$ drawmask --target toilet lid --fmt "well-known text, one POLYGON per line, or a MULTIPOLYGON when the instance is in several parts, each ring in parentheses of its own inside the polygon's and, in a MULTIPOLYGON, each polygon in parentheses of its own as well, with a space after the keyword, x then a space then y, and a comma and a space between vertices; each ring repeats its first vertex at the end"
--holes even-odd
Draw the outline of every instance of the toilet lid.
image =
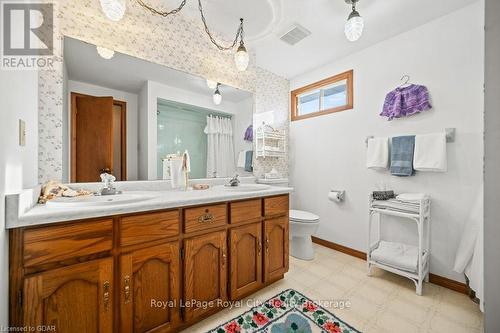
POLYGON ((309 212, 297 210, 290 210, 289 213, 290 220, 294 221, 303 222, 316 222, 319 220, 319 216, 309 212))

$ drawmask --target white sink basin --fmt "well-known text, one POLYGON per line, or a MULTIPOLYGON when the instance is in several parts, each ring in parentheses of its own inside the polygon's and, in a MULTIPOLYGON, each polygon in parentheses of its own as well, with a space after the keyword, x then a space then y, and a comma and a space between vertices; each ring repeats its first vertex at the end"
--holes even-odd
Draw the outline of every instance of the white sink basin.
POLYGON ((237 186, 219 186, 222 188, 227 191, 240 192, 250 192, 267 190, 272 187, 270 185, 260 184, 241 184, 237 186))
POLYGON ((120 205, 139 202, 149 200, 155 197, 150 195, 144 194, 140 194, 124 193, 122 194, 99 196, 83 196, 70 198, 68 197, 62 197, 56 198, 47 202, 46 207, 57 208, 84 207, 102 206, 115 205, 120 205))

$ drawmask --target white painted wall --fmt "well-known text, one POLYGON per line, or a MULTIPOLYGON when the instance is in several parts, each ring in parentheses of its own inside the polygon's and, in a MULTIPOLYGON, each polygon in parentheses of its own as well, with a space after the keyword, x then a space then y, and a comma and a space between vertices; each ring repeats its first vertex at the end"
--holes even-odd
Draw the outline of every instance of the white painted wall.
MULTIPOLYGON (((292 206, 319 214, 321 221, 317 236, 359 250, 366 251, 368 194, 381 182, 398 192, 425 192, 432 196, 431 272, 463 282, 463 277, 452 271, 455 254, 466 218, 482 183, 483 157, 483 61, 484 52, 483 9, 484 3, 480 1, 408 32, 401 34, 334 63, 329 64, 291 80, 291 90, 350 69, 354 69, 354 110, 291 122, 291 183, 295 188, 292 206), (365 169, 365 136, 393 136, 443 131, 447 127, 456 127, 456 142, 448 144, 448 173, 419 173, 413 177, 401 178, 390 176, 389 172, 378 172, 365 169), (422 114, 390 122, 379 116, 386 94, 398 85, 403 74, 410 74, 412 82, 428 86, 434 108, 422 114), (346 189, 346 201, 340 205, 327 200, 327 194, 330 189, 346 189)), ((416 243, 416 237, 405 237, 414 233, 410 223, 389 220, 383 236, 391 239, 416 243)))
MULTIPOLYGON (((211 96, 203 95, 152 81, 147 81, 139 94, 139 102, 140 108, 139 113, 140 117, 139 124, 139 157, 140 155, 139 169, 140 179, 146 179, 153 180, 157 179, 157 165, 156 161, 157 147, 157 101, 160 99, 193 105, 233 115, 238 116, 240 112, 241 105, 223 99, 222 103, 219 106, 214 104, 211 96)), ((250 112, 253 112, 253 107, 250 105, 250 112)), ((248 115, 243 116, 248 118, 248 115)))
MULTIPOLYGON (((74 92, 96 96, 111 96, 116 100, 127 102, 127 121, 126 125, 127 129, 127 180, 138 180, 138 99, 138 95, 131 93, 87 83, 72 80, 68 80, 67 88, 68 96, 68 103, 71 103, 70 93, 74 92)), ((67 138, 63 141, 70 142, 70 137, 69 136, 71 124, 71 108, 69 105, 67 118, 68 120, 65 125, 67 133, 67 138)), ((71 155, 70 149, 67 149, 68 153, 65 160, 70 161, 71 155)), ((70 164, 68 161, 68 169, 70 164)))
POLYGON ((38 73, 34 71, 10 71, 0 70, 0 194, 0 250, 2 254, 0 258, 0 312, 0 326, 7 327, 8 321, 8 234, 5 228, 5 194, 18 192, 23 188, 31 187, 37 184, 38 164, 38 73), (23 148, 18 145, 18 119, 23 119, 26 123, 26 144, 23 148))

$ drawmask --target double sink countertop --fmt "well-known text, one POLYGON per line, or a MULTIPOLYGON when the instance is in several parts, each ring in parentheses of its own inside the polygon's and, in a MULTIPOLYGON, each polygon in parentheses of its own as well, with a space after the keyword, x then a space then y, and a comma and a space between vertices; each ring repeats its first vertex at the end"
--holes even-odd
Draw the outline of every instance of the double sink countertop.
POLYGON ((265 186, 261 189, 255 189, 248 191, 231 190, 219 185, 205 190, 150 190, 146 191, 132 190, 124 190, 122 194, 111 196, 103 196, 97 198, 108 198, 124 196, 131 199, 126 202, 118 203, 105 203, 86 205, 66 203, 54 205, 46 205, 36 204, 36 189, 23 193, 6 196, 6 228, 9 229, 47 224, 68 221, 133 213, 190 206, 271 196, 291 193, 294 188, 287 187, 265 186))

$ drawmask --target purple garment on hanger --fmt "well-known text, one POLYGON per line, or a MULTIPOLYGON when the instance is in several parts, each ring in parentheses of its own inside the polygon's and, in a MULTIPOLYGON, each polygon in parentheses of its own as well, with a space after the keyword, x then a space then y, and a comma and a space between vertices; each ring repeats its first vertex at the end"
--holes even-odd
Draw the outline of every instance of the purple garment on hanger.
POLYGON ((253 142, 253 125, 250 125, 246 130, 244 136, 244 140, 246 141, 253 142))
POLYGON ((425 86, 412 84, 406 87, 399 87, 387 94, 385 100, 382 113, 379 114, 382 116, 386 116, 390 120, 415 114, 429 109, 432 107, 429 101, 429 95, 428 90, 425 86))

